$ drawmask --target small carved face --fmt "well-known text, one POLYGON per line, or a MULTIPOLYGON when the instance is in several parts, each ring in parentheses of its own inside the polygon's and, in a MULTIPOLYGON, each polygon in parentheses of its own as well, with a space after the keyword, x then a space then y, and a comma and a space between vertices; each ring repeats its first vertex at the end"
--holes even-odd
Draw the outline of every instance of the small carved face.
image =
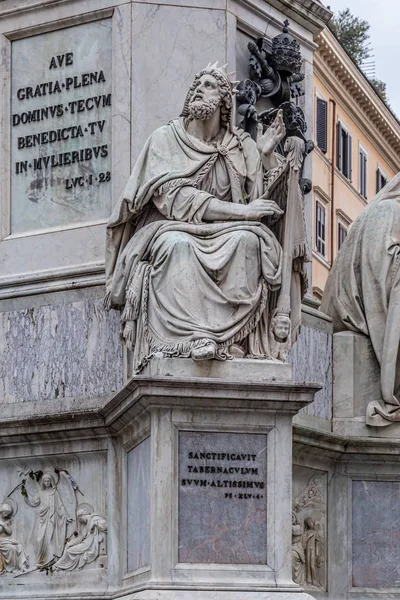
POLYGON ((12 514, 13 512, 12 508, 9 504, 5 503, 0 507, 0 516, 5 519, 9 518, 12 514))
POLYGON ((305 519, 305 525, 307 529, 314 529, 315 524, 311 517, 309 517, 305 519))
POLYGON ((201 103, 205 102, 214 105, 218 105, 221 100, 221 96, 218 82, 215 77, 210 74, 203 74, 198 81, 197 86, 192 96, 190 103, 191 104, 198 102, 201 103))
POLYGON ((279 318, 279 317, 275 320, 273 328, 273 332, 277 340, 284 342, 287 338, 289 334, 290 327, 289 322, 287 319, 279 318))
POLYGON ((43 488, 47 489, 48 488, 52 487, 52 479, 50 476, 50 475, 45 474, 44 476, 43 474, 42 482, 43 488))

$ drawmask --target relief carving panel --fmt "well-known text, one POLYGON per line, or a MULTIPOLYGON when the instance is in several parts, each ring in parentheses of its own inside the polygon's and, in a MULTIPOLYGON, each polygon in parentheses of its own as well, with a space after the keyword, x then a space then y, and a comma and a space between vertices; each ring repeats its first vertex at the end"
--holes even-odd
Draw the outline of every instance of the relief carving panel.
POLYGON ((294 471, 293 495, 292 530, 292 568, 293 580, 306 588, 313 589, 326 589, 326 481, 324 473, 316 470, 295 466, 294 471))
MULTIPOLYGON (((66 468, 43 463, 42 469, 37 465, 27 471, 15 470, 9 477, 5 476, 2 480, 12 481, 12 485, 7 489, 1 489, 3 500, 0 505, 0 576, 10 574, 21 579, 19 583, 25 583, 25 577, 33 573, 53 573, 71 571, 89 566, 99 568, 106 567, 106 558, 107 520, 95 510, 91 504, 81 501, 91 497, 90 482, 89 476, 85 479, 86 485, 83 491, 74 478, 66 468)), ((93 494, 95 500, 104 502, 93 494)))

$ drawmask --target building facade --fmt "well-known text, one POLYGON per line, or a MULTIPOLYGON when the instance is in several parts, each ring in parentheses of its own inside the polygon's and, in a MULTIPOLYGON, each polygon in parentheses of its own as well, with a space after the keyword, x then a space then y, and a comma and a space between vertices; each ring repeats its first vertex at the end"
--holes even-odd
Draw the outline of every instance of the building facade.
POLYGON ((313 112, 315 149, 313 155, 313 249, 312 286, 314 298, 321 298, 331 265, 352 223, 375 194, 400 170, 400 123, 383 101, 328 28, 316 37, 318 48, 315 55, 314 68, 313 112))

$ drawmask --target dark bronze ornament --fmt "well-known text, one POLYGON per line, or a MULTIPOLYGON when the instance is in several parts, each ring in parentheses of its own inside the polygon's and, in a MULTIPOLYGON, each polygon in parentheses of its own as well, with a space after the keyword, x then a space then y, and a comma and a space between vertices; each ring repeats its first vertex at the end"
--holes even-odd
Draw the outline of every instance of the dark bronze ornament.
MULTIPOLYGON (((242 118, 240 126, 248 132, 255 140, 256 136, 257 124, 261 122, 265 131, 272 123, 280 109, 282 110, 286 129, 286 136, 276 150, 282 154, 286 138, 294 136, 299 137, 305 141, 305 150, 304 157, 313 150, 314 145, 312 141, 305 138, 307 126, 304 114, 301 108, 292 101, 305 94, 304 89, 301 83, 304 79, 304 74, 300 72, 302 63, 300 44, 289 32, 289 23, 286 19, 282 32, 270 41, 262 36, 254 42, 249 42, 248 47, 250 53, 249 62, 249 78, 241 81, 237 87, 237 95, 238 113, 242 118), (259 113, 255 105, 262 98, 268 98, 274 107, 259 113)), ((312 189, 310 180, 301 179, 303 193, 307 193, 312 189)))

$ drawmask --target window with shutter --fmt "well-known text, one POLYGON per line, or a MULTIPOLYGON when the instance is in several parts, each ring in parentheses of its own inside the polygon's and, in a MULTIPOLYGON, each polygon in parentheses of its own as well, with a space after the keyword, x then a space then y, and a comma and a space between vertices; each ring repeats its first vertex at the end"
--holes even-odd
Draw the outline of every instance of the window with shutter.
POLYGON ((327 152, 327 102, 321 98, 317 98, 316 124, 316 139, 318 147, 325 153, 327 152))
POLYGON ((347 230, 340 222, 338 225, 338 249, 339 251, 344 241, 347 236, 347 230))
POLYGON ((378 193, 387 183, 387 178, 380 168, 378 168, 377 171, 377 179, 376 192, 378 193))
POLYGON ((365 198, 367 198, 367 155, 365 151, 360 148, 359 157, 359 184, 360 194, 365 198))
POLYGON ((324 258, 326 255, 326 210, 317 200, 316 205, 316 248, 319 254, 321 254, 324 258))
POLYGON ((347 134, 347 173, 345 173, 346 177, 351 181, 352 181, 352 139, 351 135, 347 134))
POLYGON ((344 176, 351 181, 352 179, 352 138, 344 127, 338 121, 337 130, 337 167, 339 171, 343 173, 344 176))
POLYGON ((342 123, 338 122, 337 127, 337 167, 342 173, 343 169, 343 154, 342 135, 342 129, 341 124, 342 123))

